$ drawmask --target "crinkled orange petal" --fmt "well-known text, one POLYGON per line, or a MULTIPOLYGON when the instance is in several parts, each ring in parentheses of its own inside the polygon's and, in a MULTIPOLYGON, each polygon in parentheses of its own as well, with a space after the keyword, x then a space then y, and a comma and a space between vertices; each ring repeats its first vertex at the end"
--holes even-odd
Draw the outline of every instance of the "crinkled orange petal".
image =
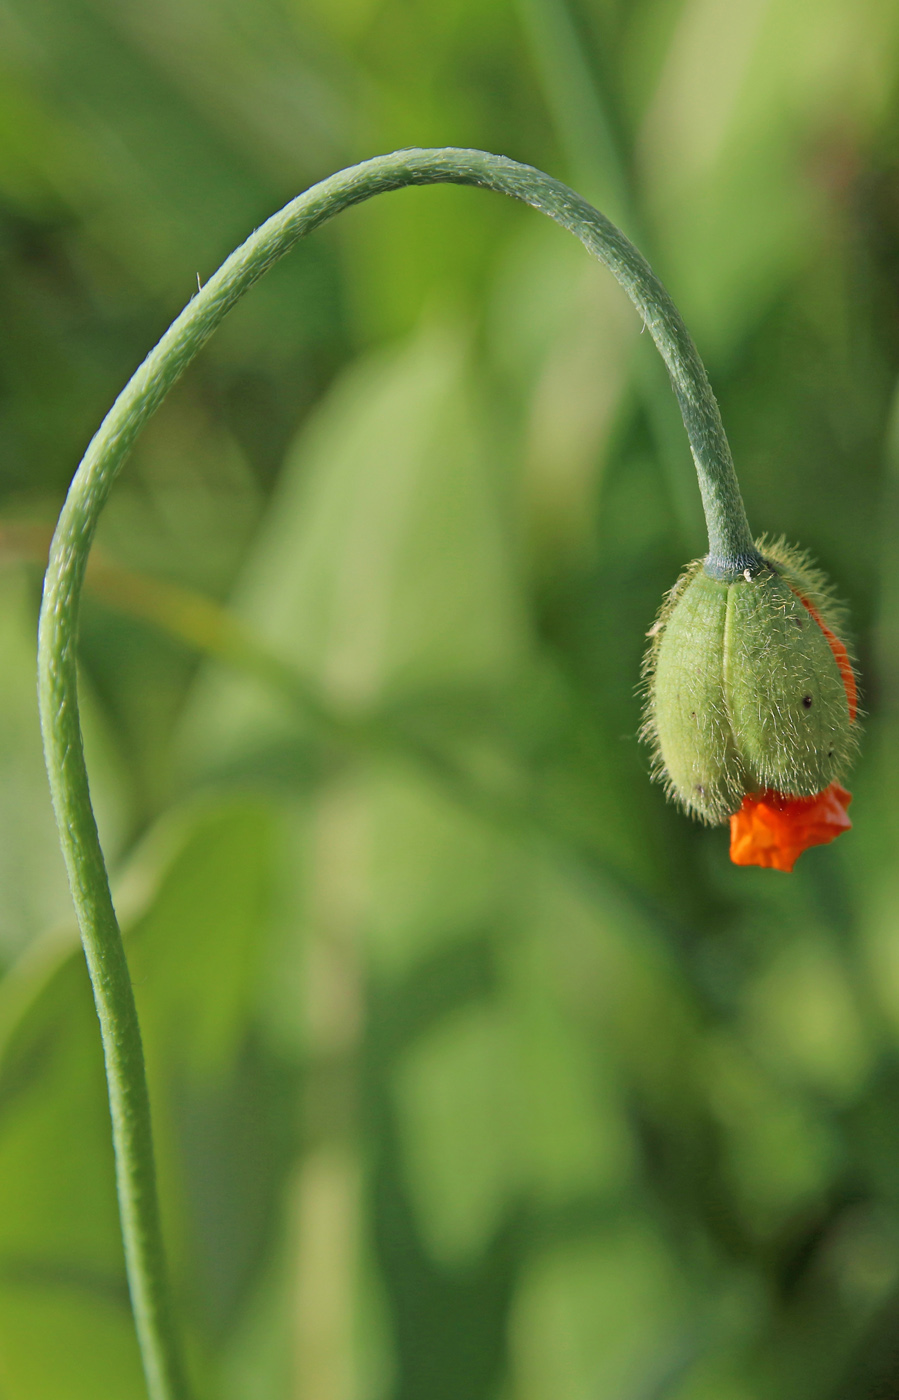
POLYGON ((803 798, 789 797, 770 790, 745 796, 740 810, 730 818, 731 836, 730 853, 732 861, 739 865, 755 865, 790 872, 798 858, 809 847, 828 843, 852 826, 846 810, 852 800, 851 794, 837 783, 832 783, 819 794, 803 798))

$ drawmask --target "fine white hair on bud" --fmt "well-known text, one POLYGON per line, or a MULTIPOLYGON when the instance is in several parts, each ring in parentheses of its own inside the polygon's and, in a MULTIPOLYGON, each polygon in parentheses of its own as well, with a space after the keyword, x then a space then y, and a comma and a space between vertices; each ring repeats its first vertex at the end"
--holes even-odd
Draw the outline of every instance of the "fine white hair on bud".
POLYGON ((857 746, 855 675, 842 635, 846 620, 825 579, 804 554, 779 541, 759 540, 760 567, 743 571, 731 582, 709 577, 701 560, 690 565, 666 598, 653 630, 644 668, 646 700, 642 737, 652 745, 654 775, 664 783, 668 792, 688 813, 710 824, 723 824, 740 808, 746 794, 770 792, 793 798, 809 798, 845 777, 857 746))

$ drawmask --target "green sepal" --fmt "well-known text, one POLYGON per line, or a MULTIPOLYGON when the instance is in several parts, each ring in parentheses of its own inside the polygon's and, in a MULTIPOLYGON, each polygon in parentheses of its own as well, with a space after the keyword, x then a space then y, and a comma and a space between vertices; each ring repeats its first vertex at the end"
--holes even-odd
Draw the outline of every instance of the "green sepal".
POLYGON ((746 775, 748 791, 770 790, 802 797, 819 793, 845 771, 853 745, 846 691, 835 658, 824 632, 785 580, 771 570, 729 587, 724 654, 725 690, 733 731, 746 775))
POLYGON ((669 793, 691 814, 707 822, 720 823, 739 805, 744 790, 742 766, 734 746, 725 693, 723 663, 729 585, 708 578, 698 560, 687 572, 659 619, 657 641, 649 653, 649 704, 643 733, 654 745, 657 775, 663 780, 669 793))

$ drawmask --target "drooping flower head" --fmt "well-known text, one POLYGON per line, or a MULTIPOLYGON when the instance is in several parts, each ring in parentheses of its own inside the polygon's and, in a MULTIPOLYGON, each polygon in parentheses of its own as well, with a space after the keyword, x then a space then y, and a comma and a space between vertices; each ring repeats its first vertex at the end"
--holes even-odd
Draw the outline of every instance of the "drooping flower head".
POLYGON ((823 576, 804 555, 780 542, 758 542, 759 558, 738 577, 725 581, 709 576, 702 560, 690 565, 667 598, 651 632, 652 642, 646 661, 647 701, 643 735, 653 745, 655 774, 688 813, 711 824, 731 823, 733 861, 789 870, 803 849, 831 840, 850 825, 845 809, 850 799, 841 785, 856 749, 857 686, 849 654, 843 641, 844 617, 823 576))

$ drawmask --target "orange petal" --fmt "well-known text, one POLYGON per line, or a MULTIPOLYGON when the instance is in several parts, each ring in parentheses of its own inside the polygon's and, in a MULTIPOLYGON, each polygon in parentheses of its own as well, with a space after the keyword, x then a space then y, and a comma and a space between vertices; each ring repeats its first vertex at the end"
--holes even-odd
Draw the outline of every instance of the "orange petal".
POLYGON ((735 865, 753 865, 791 871, 800 854, 811 846, 828 843, 852 826, 846 811, 852 799, 850 793, 835 782, 818 794, 802 798, 791 797, 769 790, 759 794, 747 794, 739 811, 730 818, 731 834, 730 856, 735 865))

